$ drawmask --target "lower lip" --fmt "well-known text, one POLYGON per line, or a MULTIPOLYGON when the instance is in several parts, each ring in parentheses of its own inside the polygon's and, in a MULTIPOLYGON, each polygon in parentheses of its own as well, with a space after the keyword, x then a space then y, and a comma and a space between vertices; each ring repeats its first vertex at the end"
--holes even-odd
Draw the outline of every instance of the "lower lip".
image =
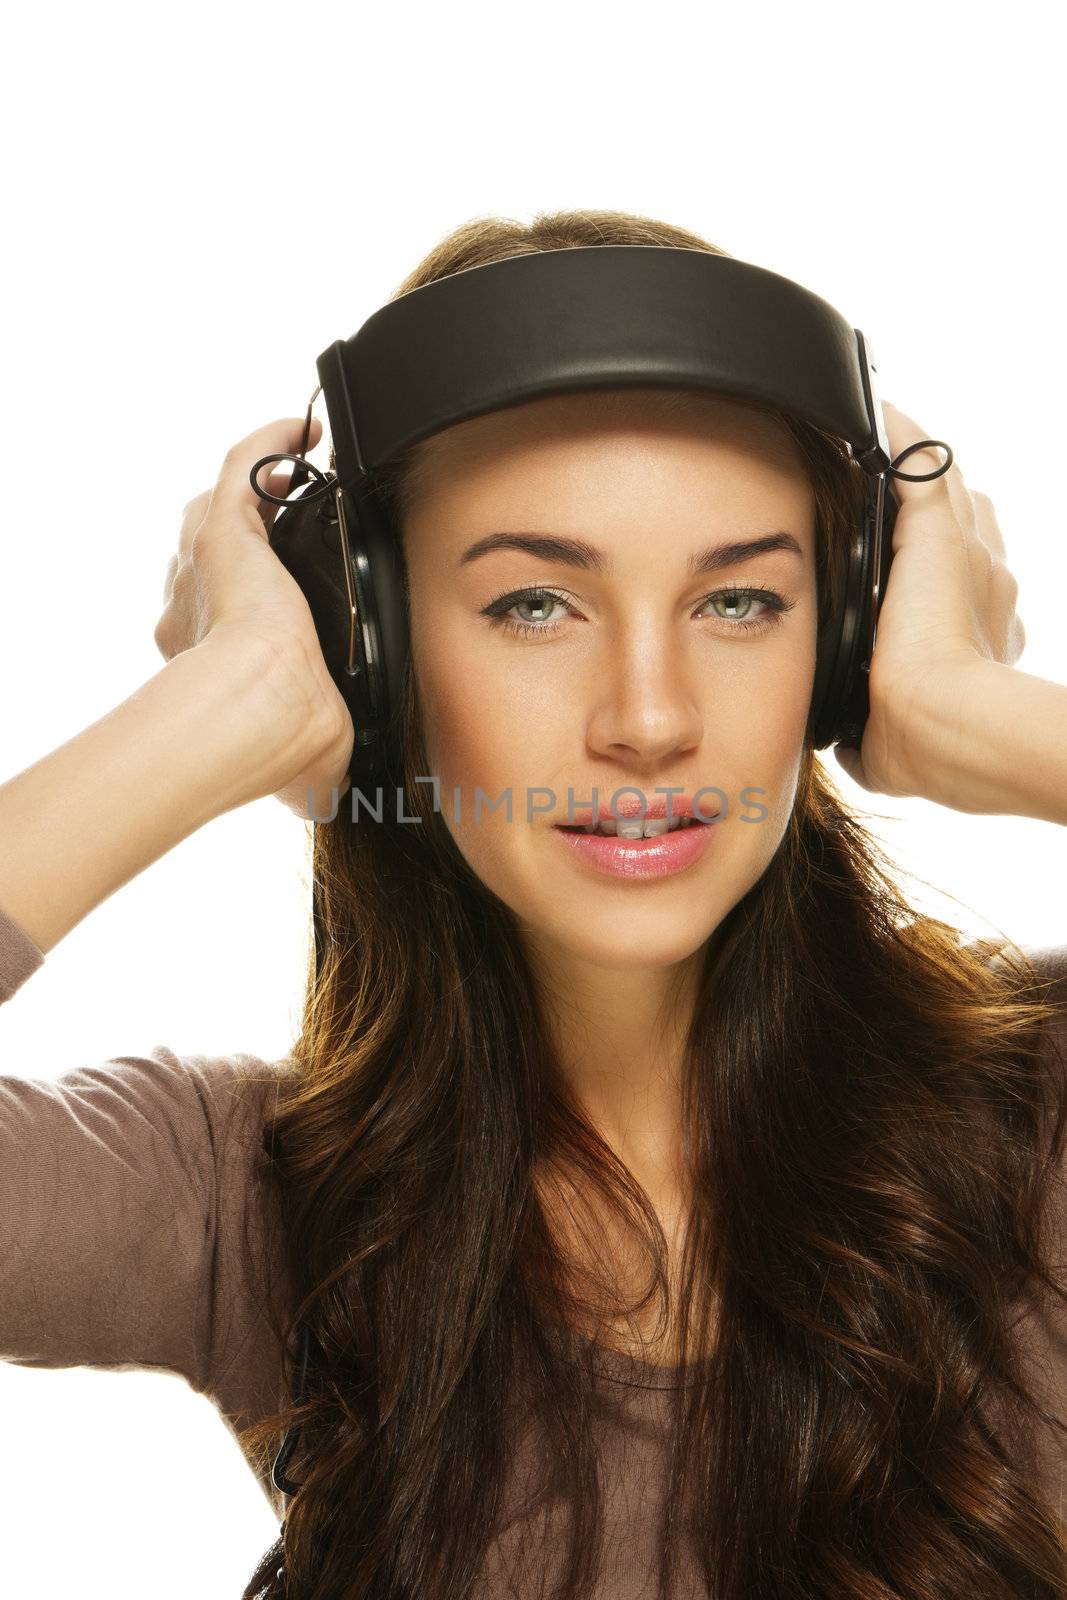
POLYGON ((607 876, 645 880, 665 877, 683 870, 698 860, 709 846, 713 822, 697 822, 656 837, 628 840, 616 836, 568 831, 557 826, 552 829, 578 859, 607 876))

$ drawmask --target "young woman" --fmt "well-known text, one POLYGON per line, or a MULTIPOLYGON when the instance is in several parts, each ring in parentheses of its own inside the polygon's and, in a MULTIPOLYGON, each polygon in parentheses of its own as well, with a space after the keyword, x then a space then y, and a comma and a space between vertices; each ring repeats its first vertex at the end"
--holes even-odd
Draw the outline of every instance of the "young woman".
MULTIPOLYGON (((714 395, 645 390, 557 396, 457 425, 413 448, 379 482, 404 543, 412 644, 405 698, 405 816, 355 822, 344 797, 354 729, 322 658, 306 601, 267 543, 274 512, 248 485, 259 456, 298 448, 302 423, 284 418, 232 446, 214 488, 188 503, 156 636, 166 667, 100 722, 0 787, 0 999, 102 899, 215 815, 271 793, 305 816, 311 790, 325 957, 294 1050, 282 1063, 155 1052, 43 1082, 0 1078, 1 1354, 28 1365, 160 1365, 212 1397, 286 1524, 244 1597, 527 1596, 813 1596, 1067 1596, 1067 1521, 1062 1517, 1067 1330, 1058 1260, 1067 1024, 1067 947, 1024 954, 914 912, 806 738, 818 625, 858 503, 858 470, 843 443, 783 413, 714 395), (577 827, 596 789, 601 808, 698 796, 685 843, 594 841, 577 827), (271 1466, 284 1433, 298 1424, 287 1497, 271 1487, 271 1466), (312 1335, 305 1398, 294 1403, 298 1325, 312 1335), (708 546, 739 545, 713 573, 696 568, 708 546)), ((927 797, 953 809, 1067 820, 1067 688, 1018 671, 1023 635, 994 507, 953 468, 931 483, 903 483, 862 749, 837 756, 869 791, 927 797)), ((682 229, 616 212, 580 212, 460 227, 395 292, 510 254, 603 242, 716 248, 682 229)), ((927 432, 887 407, 893 456, 927 432)))

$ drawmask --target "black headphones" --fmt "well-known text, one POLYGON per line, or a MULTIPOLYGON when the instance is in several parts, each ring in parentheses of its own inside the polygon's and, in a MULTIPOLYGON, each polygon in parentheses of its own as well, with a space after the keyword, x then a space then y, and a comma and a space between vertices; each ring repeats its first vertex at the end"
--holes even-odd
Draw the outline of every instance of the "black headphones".
MULTIPOLYGON (((530 252, 453 273, 382 305, 348 340, 334 342, 316 360, 320 383, 310 401, 301 453, 264 455, 250 471, 251 485, 262 499, 283 507, 270 530, 270 544, 307 597, 326 664, 351 713, 356 736, 349 771, 353 788, 400 783, 400 694, 408 650, 408 614, 401 541, 375 488, 375 471, 410 444, 468 418, 560 392, 641 386, 700 389, 776 406, 843 439, 868 477, 864 520, 851 530, 842 601, 819 633, 808 732, 816 749, 838 742, 858 743, 869 711, 867 680, 892 555, 891 540, 899 503, 889 480, 928 481, 944 474, 954 457, 944 441, 918 440, 891 461, 871 350, 863 333, 818 295, 786 277, 730 256, 690 248, 610 245, 530 252), (313 405, 320 388, 325 395, 336 470, 327 474, 306 460, 313 405), (282 460, 294 462, 286 499, 270 494, 257 483, 261 468, 282 460), (933 472, 909 475, 896 469, 907 456, 930 445, 945 450, 947 460, 933 472)), ((286 1495, 299 1488, 285 1473, 299 1430, 290 1430, 274 1463, 271 1480, 286 1495)), ((296 1400, 304 1397, 310 1347, 308 1328, 303 1329, 296 1400)))
POLYGON ((919 440, 891 462, 871 350, 864 335, 823 299, 790 279, 732 257, 691 248, 611 245, 526 253, 451 274, 384 304, 348 340, 335 342, 317 358, 320 385, 311 398, 301 453, 267 455, 255 463, 249 478, 259 497, 286 508, 274 520, 269 542, 308 598, 326 663, 352 715, 355 737, 349 772, 353 787, 397 781, 400 691, 408 647, 408 620, 401 543, 375 490, 375 470, 409 445, 462 420, 552 393, 642 385, 703 389, 778 406, 844 439, 868 477, 864 523, 852 529, 842 603, 819 634, 809 727, 814 748, 860 740, 869 708, 867 682, 898 504, 888 479, 930 480, 948 471, 954 455, 943 441, 919 440), (320 387, 326 398, 336 471, 326 474, 305 459, 314 400, 320 387), (257 481, 261 468, 282 460, 295 463, 285 500, 269 493, 257 481), (924 475, 897 471, 908 454, 931 445, 946 451, 945 463, 924 475), (316 487, 290 498, 311 476, 316 487))

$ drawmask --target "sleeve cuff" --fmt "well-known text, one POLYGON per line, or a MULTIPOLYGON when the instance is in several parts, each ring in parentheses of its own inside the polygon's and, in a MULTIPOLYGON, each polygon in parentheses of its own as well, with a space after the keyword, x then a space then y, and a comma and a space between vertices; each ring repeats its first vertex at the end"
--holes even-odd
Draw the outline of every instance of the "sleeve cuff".
POLYGON ((0 1004, 9 999, 44 962, 44 954, 19 924, 0 908, 0 1004))

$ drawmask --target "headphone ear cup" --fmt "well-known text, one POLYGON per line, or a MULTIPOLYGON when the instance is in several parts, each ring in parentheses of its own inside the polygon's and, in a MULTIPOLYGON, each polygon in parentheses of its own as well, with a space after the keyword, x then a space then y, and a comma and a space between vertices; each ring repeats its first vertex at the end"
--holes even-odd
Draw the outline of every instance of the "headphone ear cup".
POLYGON ((838 599, 819 627, 816 662, 808 730, 814 748, 821 749, 843 737, 841 728, 854 656, 857 617, 864 564, 864 532, 853 526, 846 548, 840 541, 829 558, 837 564, 834 587, 838 599))
POLYGON ((408 588, 401 538, 376 494, 367 489, 348 494, 345 504, 350 504, 349 531, 357 583, 374 655, 370 679, 373 701, 370 727, 377 739, 365 741, 367 758, 362 770, 379 781, 401 782, 400 723, 403 685, 410 647, 408 588))
POLYGON ((371 495, 345 494, 344 503, 355 605, 353 618, 341 540, 343 536, 332 489, 330 494, 296 498, 278 511, 268 541, 307 599, 326 666, 351 715, 355 734, 349 772, 353 788, 384 782, 399 770, 399 698, 408 648, 407 586, 400 545, 371 495))
POLYGON ((852 526, 838 587, 840 601, 835 613, 828 617, 820 633, 808 731, 815 749, 840 742, 859 747, 869 710, 868 672, 878 611, 884 597, 892 556, 892 539, 897 503, 888 484, 884 495, 880 552, 876 552, 878 479, 865 475, 864 513, 861 522, 852 526))
POLYGON ((332 493, 324 496, 302 496, 288 502, 276 514, 269 533, 269 544, 302 591, 310 609, 324 658, 334 680, 348 703, 349 697, 337 669, 347 650, 346 642, 343 573, 338 552, 338 528, 335 513, 332 517, 332 493))

